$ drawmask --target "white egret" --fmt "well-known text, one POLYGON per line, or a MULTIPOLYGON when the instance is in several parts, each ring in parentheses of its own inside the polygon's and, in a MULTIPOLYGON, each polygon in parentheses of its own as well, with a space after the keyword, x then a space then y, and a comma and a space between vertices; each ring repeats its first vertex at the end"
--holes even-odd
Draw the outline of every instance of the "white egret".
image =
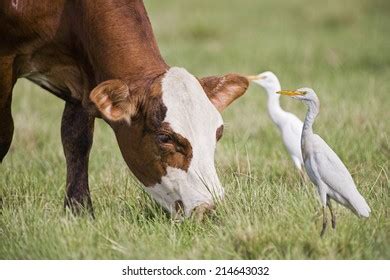
POLYGON ((302 101, 307 105, 308 111, 305 119, 302 133, 301 146, 306 172, 311 180, 317 188, 322 206, 323 224, 321 236, 324 234, 327 224, 326 205, 329 209, 332 217, 332 227, 336 228, 336 219, 332 209, 330 199, 332 199, 350 209, 359 217, 368 217, 371 211, 366 201, 358 191, 351 175, 343 163, 337 155, 319 135, 313 133, 312 127, 315 119, 319 112, 320 102, 314 90, 307 88, 302 88, 294 91, 284 90, 277 93, 289 96, 302 101))
POLYGON ((280 95, 275 92, 282 90, 281 89, 280 83, 276 75, 273 72, 267 71, 255 76, 248 76, 248 79, 264 88, 268 96, 267 107, 269 116, 278 128, 281 134, 283 142, 293 161, 303 177, 304 177, 303 170, 303 162, 300 145, 303 122, 298 117, 291 113, 285 111, 281 108, 279 100, 280 95))

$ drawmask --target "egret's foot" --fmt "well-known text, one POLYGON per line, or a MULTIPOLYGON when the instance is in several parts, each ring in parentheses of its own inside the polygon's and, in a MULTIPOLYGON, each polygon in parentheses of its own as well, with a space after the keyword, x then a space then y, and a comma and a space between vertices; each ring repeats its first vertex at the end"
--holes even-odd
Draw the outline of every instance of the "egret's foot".
POLYGON ((322 229, 320 235, 321 239, 325 233, 327 226, 327 220, 326 211, 326 207, 323 207, 322 211, 323 213, 323 222, 322 229))
POLYGON ((327 227, 327 223, 323 223, 323 225, 320 235, 321 239, 324 235, 327 227))

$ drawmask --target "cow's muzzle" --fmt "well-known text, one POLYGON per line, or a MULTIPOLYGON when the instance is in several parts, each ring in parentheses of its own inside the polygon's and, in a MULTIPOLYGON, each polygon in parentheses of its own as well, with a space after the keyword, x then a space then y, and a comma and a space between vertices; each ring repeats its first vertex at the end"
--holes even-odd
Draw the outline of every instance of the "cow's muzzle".
POLYGON ((194 208, 191 213, 191 217, 197 222, 199 222, 203 221, 206 216, 209 216, 215 213, 215 205, 207 203, 202 203, 194 208))

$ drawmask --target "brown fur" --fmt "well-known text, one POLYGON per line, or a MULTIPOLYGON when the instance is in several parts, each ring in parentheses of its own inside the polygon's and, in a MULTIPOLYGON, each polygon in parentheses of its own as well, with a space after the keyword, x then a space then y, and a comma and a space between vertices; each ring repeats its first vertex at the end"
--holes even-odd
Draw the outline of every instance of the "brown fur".
MULTIPOLYGON (((187 170, 189 166, 192 156, 192 148, 187 139, 172 130, 169 124, 164 122, 167 109, 162 101, 161 82, 161 78, 157 78, 147 89, 149 93, 148 98, 140 99, 138 103, 143 104, 131 120, 130 130, 126 122, 110 122, 113 128, 117 137, 118 143, 123 156, 129 167, 137 178, 146 186, 152 186, 157 183, 161 183, 161 179, 166 173, 166 168, 169 166, 187 170), (166 143, 161 143, 158 138, 161 135, 167 136, 170 140, 166 143)), ((132 93, 136 96, 141 95, 138 93, 132 93)))
POLYGON ((80 106, 67 102, 63 113, 61 129, 61 135, 64 152, 66 158, 67 172, 65 206, 69 206, 75 214, 80 211, 80 206, 84 207, 93 214, 92 203, 90 196, 88 181, 88 165, 89 153, 92 145, 93 137, 94 119, 85 109, 80 106))
POLYGON ((14 57, 12 56, 0 58, 0 163, 7 153, 11 144, 14 130, 13 119, 11 113, 12 89, 14 85, 16 79, 13 72, 12 65, 14 57))
POLYGON ((26 77, 54 94, 67 101, 62 124, 62 138, 67 165, 67 192, 66 205, 75 209, 81 206, 91 207, 88 186, 88 162, 89 150, 92 142, 93 117, 100 117, 100 113, 89 99, 89 93, 100 82, 114 78, 123 80, 130 87, 141 87, 148 81, 164 73, 168 67, 162 59, 155 41, 150 23, 142 1, 136 0, 85 0, 71 1, 59 0, 47 1, 19 0, 17 7, 12 0, 0 0, 0 9, 0 79, 0 160, 7 152, 12 138, 13 124, 10 110, 12 89, 17 77, 26 77))
MULTIPOLYGON (((167 109, 161 99, 161 78, 168 68, 161 56, 146 12, 142 0, 45 0, 41 1, 29 0, 0 0, 0 162, 8 151, 12 139, 13 127, 11 112, 12 89, 17 77, 25 77, 66 101, 61 128, 62 141, 67 165, 67 187, 65 204, 77 213, 80 207, 86 207, 92 212, 92 206, 88 184, 88 161, 93 135, 94 117, 103 117, 113 128, 125 161, 137 178, 147 186, 160 182, 162 176, 166 174, 166 167, 171 166, 187 170, 192 157, 192 148, 187 139, 173 132, 168 123, 163 122, 167 109), (162 135, 170 136, 167 142, 161 143, 162 135), (131 118, 131 125, 124 121, 131 118)), ((211 77, 200 80, 212 102, 221 111, 243 93, 248 85, 246 80, 237 75, 228 75, 224 77, 211 77)))
POLYGON ((226 74, 228 75, 217 77, 219 76, 214 76, 206 77, 199 80, 206 93, 211 101, 221 113, 226 107, 227 107, 235 100, 243 95, 249 86, 249 82, 247 78, 243 76, 236 74, 226 74))
POLYGON ((130 93, 127 84, 120 80, 109 80, 100 84, 92 90, 90 95, 90 99, 94 102, 99 111, 103 113, 106 118, 112 121, 116 121, 126 119, 129 121, 132 116, 135 112, 135 103, 130 101, 130 93))

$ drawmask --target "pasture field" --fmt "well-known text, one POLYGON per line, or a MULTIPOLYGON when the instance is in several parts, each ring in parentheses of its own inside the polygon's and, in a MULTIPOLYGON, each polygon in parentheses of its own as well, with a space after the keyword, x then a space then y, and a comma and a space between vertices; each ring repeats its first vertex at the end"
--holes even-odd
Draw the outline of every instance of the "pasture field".
MULTIPOLYGON (((226 197, 215 215, 198 224, 190 220, 177 225, 146 195, 123 161, 111 129, 101 120, 96 121, 94 142, 90 162, 90 184, 96 219, 76 217, 64 212, 62 207, 65 188, 65 162, 60 139, 60 123, 64 102, 25 80, 19 80, 14 92, 13 112, 15 123, 15 134, 11 150, 0 167, 0 259, 267 259, 390 259, 390 253, 390 39, 390 2, 386 0, 354 0, 338 1, 287 0, 193 1, 171 0, 160 1, 146 0, 146 4, 162 54, 170 65, 183 66, 196 76, 203 76, 233 72, 253 74, 271 69, 278 75, 284 88, 314 87, 321 101, 321 111, 314 128, 343 159, 372 209, 371 218, 361 221, 345 208, 336 206, 338 225, 336 230, 329 229, 322 240, 319 236, 322 220, 314 186, 300 180, 275 128, 266 114, 266 94, 253 84, 245 95, 224 112, 225 133, 217 148, 216 161, 219 176, 225 187, 226 197)), ((282 105, 302 118, 306 112, 305 105, 282 96, 282 105)))

